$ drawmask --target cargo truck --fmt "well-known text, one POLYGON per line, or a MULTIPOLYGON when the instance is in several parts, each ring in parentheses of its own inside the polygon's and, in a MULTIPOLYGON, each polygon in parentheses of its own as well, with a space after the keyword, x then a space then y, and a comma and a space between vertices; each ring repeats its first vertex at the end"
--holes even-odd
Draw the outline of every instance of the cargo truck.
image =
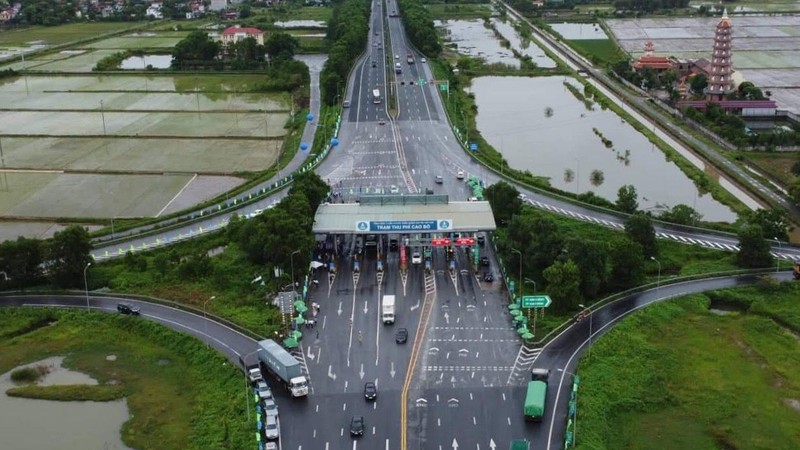
POLYGON ((258 342, 258 355, 259 361, 263 369, 272 374, 284 384, 291 393, 292 397, 302 397, 308 395, 308 383, 301 366, 300 362, 276 342, 270 339, 266 339, 258 342))
POLYGON ((407 56, 407 62, 410 66, 410 64, 414 64, 414 59, 412 53, 408 53, 407 56))
POLYGON ((542 420, 544 414, 547 389, 547 384, 543 381, 530 381, 528 384, 524 405, 524 415, 526 420, 538 422, 542 420))
POLYGON ((384 324, 393 324, 395 321, 395 295, 384 295, 382 302, 382 320, 384 324))
POLYGON ((530 450, 530 443, 528 440, 524 439, 516 439, 511 441, 510 446, 510 450, 530 450))
POLYGON ((247 365, 246 370, 249 381, 254 385, 260 381, 264 381, 262 375, 259 365, 253 365, 248 367, 247 365))

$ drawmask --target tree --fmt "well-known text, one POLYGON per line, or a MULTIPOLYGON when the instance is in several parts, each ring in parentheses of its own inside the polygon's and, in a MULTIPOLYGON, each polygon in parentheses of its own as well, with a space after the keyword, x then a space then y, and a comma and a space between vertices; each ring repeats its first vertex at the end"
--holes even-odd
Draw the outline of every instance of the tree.
POLYGON ((505 224, 509 222, 513 216, 520 213, 522 205, 522 201, 519 197, 519 191, 513 186, 503 180, 488 187, 484 192, 485 197, 489 201, 495 220, 499 224, 505 224))
POLYGON ((40 281, 42 277, 42 241, 23 237, 19 237, 16 241, 7 241, 0 243, 0 271, 4 272, 9 286, 15 286, 21 289, 30 286, 34 285, 40 281))
POLYGON ((523 257, 523 272, 534 278, 538 278, 542 271, 551 264, 564 248, 564 239, 559 230, 558 226, 554 220, 537 212, 526 214, 514 215, 508 225, 507 239, 500 241, 500 252, 507 257, 511 266, 519 263, 518 254, 511 251, 511 248, 521 251, 523 257))
POLYGON ((654 227, 651 218, 647 215, 642 213, 638 213, 630 216, 625 223, 625 232, 628 237, 642 246, 643 253, 646 258, 652 257, 657 255, 657 246, 654 227))
POLYGON ((252 37, 248 37, 234 44, 233 45, 233 51, 235 59, 248 63, 256 63, 264 61, 265 47, 261 45, 259 45, 256 39, 252 37))
POLYGON ((276 64, 293 59, 294 56, 299 46, 298 40, 287 33, 283 32, 276 32, 269 36, 269 37, 265 43, 265 49, 271 60, 276 64))
POLYGON ((672 223, 684 225, 694 225, 698 222, 701 221, 703 216, 695 210, 687 205, 679 204, 674 206, 671 210, 665 211, 660 215, 659 219, 672 223))
POLYGON ((624 185, 619 188, 616 206, 621 211, 630 214, 635 213, 639 207, 638 202, 638 195, 636 189, 633 185, 624 185))
POLYGON ((708 80, 704 74, 697 74, 690 78, 690 87, 691 91, 697 94, 702 94, 707 86, 708 84, 708 80))
POLYGON ((186 66, 202 65, 206 65, 215 60, 220 52, 220 43, 210 38, 207 33, 201 30, 194 30, 183 39, 176 44, 172 52, 172 67, 176 69, 180 69, 186 66))
POLYGON ((309 171, 295 177, 289 192, 290 195, 302 192, 307 199, 309 204, 314 210, 322 203, 329 194, 330 190, 330 186, 313 171, 309 171))
POLYGON ((624 237, 615 241, 611 246, 609 258, 611 268, 608 281, 609 285, 609 290, 625 290, 638 285, 643 281, 645 276, 644 253, 641 245, 626 237, 624 237))
POLYGON ((567 253, 569 257, 580 269, 580 287, 581 293, 584 298, 593 298, 603 291, 607 281, 608 276, 607 265, 609 248, 607 243, 602 241, 578 239, 573 239, 567 242, 567 253))
POLYGON ((48 244, 47 258, 50 263, 49 272, 51 280, 54 284, 62 288, 79 287, 83 286, 83 272, 88 263, 92 261, 90 254, 91 246, 88 230, 75 224, 62 231, 56 233, 48 244))
POLYGON ((771 266, 773 259, 770 253, 770 244, 765 238, 762 228, 758 225, 752 224, 744 226, 739 232, 739 251, 737 255, 737 262, 741 267, 750 268, 758 268, 771 266))
POLYGON ((547 291, 553 302, 552 306, 555 312, 564 312, 574 308, 582 301, 580 290, 580 268, 571 260, 557 261, 543 271, 543 276, 547 283, 547 291))
POLYGON ((766 239, 771 239, 788 240, 788 231, 791 224, 788 217, 788 213, 782 209, 760 209, 750 212, 747 216, 747 222, 761 227, 763 234, 766 239))

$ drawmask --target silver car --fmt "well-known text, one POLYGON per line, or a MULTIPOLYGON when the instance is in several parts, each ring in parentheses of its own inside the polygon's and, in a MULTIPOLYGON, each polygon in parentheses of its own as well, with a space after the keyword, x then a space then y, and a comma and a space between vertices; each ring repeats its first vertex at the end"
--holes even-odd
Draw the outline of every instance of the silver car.
POLYGON ((270 440, 274 440, 278 439, 280 434, 279 430, 279 426, 277 416, 269 416, 269 415, 265 417, 265 433, 266 439, 270 440))
POLYGON ((278 408, 274 400, 275 399, 270 398, 268 399, 264 399, 263 402, 265 413, 268 416, 277 416, 278 414, 278 408))
POLYGON ((263 400, 264 399, 272 399, 272 394, 270 389, 267 384, 263 381, 259 381, 256 385, 256 389, 260 398, 263 400))

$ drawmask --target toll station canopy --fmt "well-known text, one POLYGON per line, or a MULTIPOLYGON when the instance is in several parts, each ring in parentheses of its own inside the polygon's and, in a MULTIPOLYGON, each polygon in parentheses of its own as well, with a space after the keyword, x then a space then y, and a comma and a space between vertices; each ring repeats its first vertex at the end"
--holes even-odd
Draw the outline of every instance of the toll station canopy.
POLYGON ((494 231, 496 226, 490 205, 485 201, 449 202, 447 195, 365 195, 360 198, 360 203, 325 203, 319 206, 315 215, 313 230, 314 234, 379 234, 402 233, 447 233, 489 231, 494 231))

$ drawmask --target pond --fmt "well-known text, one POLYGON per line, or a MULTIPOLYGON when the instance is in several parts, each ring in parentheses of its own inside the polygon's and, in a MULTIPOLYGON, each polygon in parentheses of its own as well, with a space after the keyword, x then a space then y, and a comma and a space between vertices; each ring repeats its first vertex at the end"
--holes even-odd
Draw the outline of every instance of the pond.
POLYGON ((733 222, 737 216, 728 207, 713 199, 710 194, 700 192, 690 179, 645 137, 611 111, 605 111, 595 104, 590 110, 564 86, 565 80, 579 87, 576 81, 559 76, 555 77, 481 77, 474 79, 471 89, 478 107, 477 128, 492 146, 502 152, 511 167, 529 171, 535 175, 547 177, 553 187, 570 192, 592 192, 611 201, 616 201, 618 189, 624 185, 634 185, 638 193, 640 209, 656 212, 684 203, 700 212, 706 221, 733 222))
MULTIPOLYGON (((106 402, 67 402, 29 399, 10 397, 5 394, 6 390, 15 386, 8 373, 0 375, 0 439, 3 449, 26 450, 54 449, 67 450, 106 449, 129 449, 121 442, 120 433, 122 425, 129 417, 125 400, 106 402)), ((70 371, 60 366, 64 357, 53 357, 21 367, 43 365, 52 366, 53 370, 41 380, 40 385, 88 384, 98 384, 95 380, 81 373, 70 371)))
POLYGON ((556 63, 546 55, 544 51, 529 39, 523 39, 514 28, 512 24, 501 21, 497 19, 492 19, 492 22, 495 27, 510 43, 511 47, 515 49, 522 54, 530 57, 537 67, 546 68, 556 68, 556 63))
POLYGON ((291 20, 289 21, 277 21, 273 24, 277 27, 282 28, 325 28, 327 23, 323 21, 313 20, 291 20))
POLYGON ((560 34, 565 40, 602 40, 609 38, 599 24, 583 23, 565 23, 554 23, 550 24, 551 28, 560 34))
POLYGON ((148 66, 152 66, 155 69, 167 69, 171 67, 172 56, 167 54, 153 54, 155 55, 133 56, 129 57, 122 61, 119 69, 126 70, 146 70, 148 66))

